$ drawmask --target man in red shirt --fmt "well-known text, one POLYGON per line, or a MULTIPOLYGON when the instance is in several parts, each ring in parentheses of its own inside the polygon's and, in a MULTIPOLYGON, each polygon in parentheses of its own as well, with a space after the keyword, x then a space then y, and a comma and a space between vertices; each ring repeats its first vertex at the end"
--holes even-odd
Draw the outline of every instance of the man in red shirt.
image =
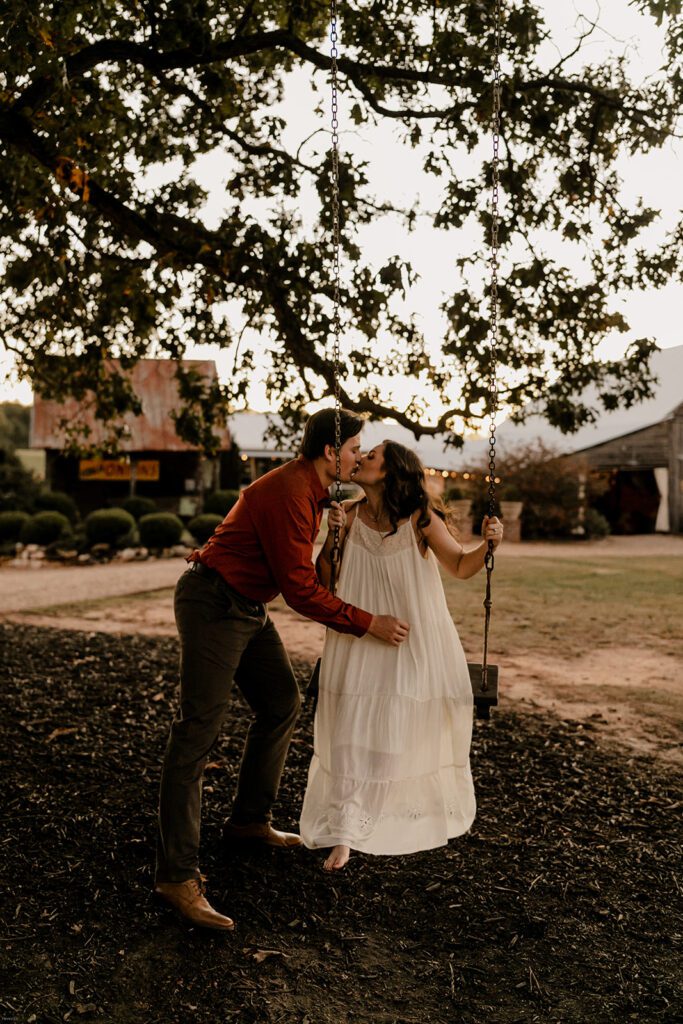
MULTIPOLYGON (((275 469, 249 486, 201 551, 192 553, 190 567, 181 577, 176 588, 175 611, 181 646, 180 675, 180 708, 172 724, 162 770, 155 893, 194 924, 221 930, 233 929, 233 920, 213 909, 204 896, 198 862, 202 775, 208 756, 217 741, 234 679, 254 714, 243 753, 235 802, 223 836, 228 840, 248 840, 285 848, 302 844, 299 835, 274 830, 269 819, 301 702, 298 688, 287 654, 265 606, 279 594, 298 612, 333 629, 360 637, 367 633, 395 646, 407 637, 409 625, 388 615, 375 615, 339 600, 318 581, 312 561, 313 547, 336 474, 335 410, 317 412, 307 421, 299 458, 275 469)), ((350 412, 341 411, 341 479, 348 482, 361 461, 360 436, 363 421, 350 412)))

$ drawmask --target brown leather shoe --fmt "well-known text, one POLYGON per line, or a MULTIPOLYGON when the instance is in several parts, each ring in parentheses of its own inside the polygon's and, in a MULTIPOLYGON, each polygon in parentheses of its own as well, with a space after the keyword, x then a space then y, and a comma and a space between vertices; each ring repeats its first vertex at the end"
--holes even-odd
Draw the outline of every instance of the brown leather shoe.
POLYGON ((234 923, 232 919, 219 913, 211 907, 204 894, 203 881, 197 878, 178 883, 157 882, 154 888, 155 895, 173 908, 187 921, 193 925, 208 928, 225 931, 234 929, 234 923))
POLYGON ((236 825, 229 822, 224 825, 223 837, 226 842, 241 841, 257 842, 268 846, 286 848, 298 847, 302 845, 301 837, 297 834, 279 831, 275 830, 269 823, 254 823, 243 825, 236 825))

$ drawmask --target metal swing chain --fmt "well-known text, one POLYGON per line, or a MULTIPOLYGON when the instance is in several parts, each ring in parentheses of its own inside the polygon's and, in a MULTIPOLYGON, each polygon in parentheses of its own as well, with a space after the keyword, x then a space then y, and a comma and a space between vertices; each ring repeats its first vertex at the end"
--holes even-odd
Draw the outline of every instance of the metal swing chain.
MULTIPOLYGON (((489 350, 489 439, 488 512, 489 518, 495 514, 495 474, 496 416, 498 405, 497 364, 499 337, 498 253, 499 249, 499 156, 501 89, 500 48, 500 0, 494 0, 494 52, 493 75, 492 132, 493 143, 491 201, 491 259, 490 304, 491 316, 489 350)), ((495 564, 493 541, 489 540, 484 562, 486 571, 484 646, 483 653, 481 690, 485 691, 488 687, 488 647, 490 620, 492 604, 491 591, 491 579, 495 564)))
MULTIPOLYGON (((340 222, 339 144, 338 95, 338 30, 338 9, 337 0, 330 0, 331 82, 332 202, 332 233, 333 309, 332 326, 335 417, 335 443, 336 465, 335 500, 340 503, 342 498, 341 483, 341 410, 340 387, 340 326, 341 285, 340 254, 341 245, 340 222)), ((330 590, 335 591, 340 560, 340 528, 335 526, 331 556, 331 573, 330 590)))

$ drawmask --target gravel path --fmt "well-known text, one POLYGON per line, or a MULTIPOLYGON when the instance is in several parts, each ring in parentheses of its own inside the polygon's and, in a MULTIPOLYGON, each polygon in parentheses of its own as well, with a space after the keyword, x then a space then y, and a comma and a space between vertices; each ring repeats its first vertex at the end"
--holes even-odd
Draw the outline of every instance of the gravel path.
MULTIPOLYGON (((33 563, 36 567, 16 568, 0 565, 0 614, 37 609, 92 599, 98 599, 156 590, 173 586, 186 565, 183 557, 134 563, 114 563, 95 566, 58 566, 33 563)), ((511 558, 540 558, 584 560, 607 557, 644 556, 669 558, 683 555, 683 536, 644 535, 628 537, 610 537, 599 541, 559 543, 545 542, 529 542, 505 545, 500 557, 511 558)))
POLYGON ((0 571, 0 614, 47 607, 75 602, 156 590, 173 586, 186 565, 184 558, 171 558, 135 563, 115 563, 92 566, 41 566, 36 569, 3 567, 0 571))

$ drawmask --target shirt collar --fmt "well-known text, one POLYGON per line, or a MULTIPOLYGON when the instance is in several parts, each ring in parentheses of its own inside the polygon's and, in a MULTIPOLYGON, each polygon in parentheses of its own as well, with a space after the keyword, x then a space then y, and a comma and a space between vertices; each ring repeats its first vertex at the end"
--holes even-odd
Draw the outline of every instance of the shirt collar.
POLYGON ((320 479, 312 461, 300 455, 297 460, 307 471, 309 476, 314 498, 318 505, 325 505, 330 503, 330 497, 328 489, 324 487, 320 479))

